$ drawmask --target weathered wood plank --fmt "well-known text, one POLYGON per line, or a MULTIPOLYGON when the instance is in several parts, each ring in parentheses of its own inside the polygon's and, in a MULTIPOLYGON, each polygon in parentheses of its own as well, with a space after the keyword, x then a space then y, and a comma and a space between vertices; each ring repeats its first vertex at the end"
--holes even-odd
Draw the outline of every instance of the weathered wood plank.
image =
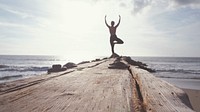
POLYGON ((113 63, 114 59, 110 59, 106 60, 90 63, 82 64, 77 67, 64 72, 54 73, 47 76, 42 76, 12 83, 8 83, 7 85, 1 86, 0 90, 0 112, 24 112, 31 111, 35 112, 42 111, 56 112, 58 111, 69 112, 73 111, 78 112, 118 112, 141 111, 170 111, 190 112, 194 111, 188 107, 191 107, 189 100, 187 96, 183 91, 164 81, 155 77, 147 71, 140 69, 128 64, 123 60, 121 61, 127 65, 123 66, 122 69, 108 69, 109 64, 113 63), (130 67, 128 69, 124 69, 128 66, 130 67))
POLYGON ((86 68, 90 68, 102 63, 106 61, 105 60, 101 60, 101 61, 89 63, 81 64, 79 66, 72 69, 67 69, 69 70, 54 73, 48 74, 44 74, 36 77, 32 77, 27 79, 23 79, 15 81, 5 83, 1 84, 0 85, 0 95, 3 94, 14 91, 24 88, 40 83, 56 77, 61 77, 59 76, 65 75, 69 73, 74 72, 76 70, 81 70, 86 68))
POLYGON ((130 66, 130 69, 132 73, 134 78, 138 84, 139 86, 139 90, 137 91, 140 91, 142 98, 144 107, 146 111, 161 112, 172 112, 176 111, 181 112, 193 112, 192 108, 191 110, 191 105, 189 101, 188 97, 185 92, 178 88, 158 78, 157 78, 148 72, 144 70, 137 68, 134 66, 130 66))
POLYGON ((101 63, 91 67, 87 67, 83 69, 79 69, 73 72, 63 75, 49 79, 31 86, 14 91, 10 92, 0 95, 0 112, 11 112, 13 111, 18 112, 37 112, 41 111, 60 112, 60 111, 67 112, 125 112, 132 111, 132 95, 131 80, 129 70, 107 69, 108 65, 114 60, 108 60, 108 61, 101 63))

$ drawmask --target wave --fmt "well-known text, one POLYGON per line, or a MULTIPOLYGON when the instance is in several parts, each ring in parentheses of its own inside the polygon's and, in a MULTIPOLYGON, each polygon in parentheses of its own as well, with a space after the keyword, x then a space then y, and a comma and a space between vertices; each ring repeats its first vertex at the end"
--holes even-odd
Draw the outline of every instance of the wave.
POLYGON ((0 65, 0 68, 8 68, 10 66, 4 65, 0 65))
POLYGON ((156 70, 156 72, 168 72, 177 73, 190 74, 200 74, 200 70, 191 70, 177 69, 166 69, 162 70, 156 70))
POLYGON ((3 66, 0 70, 1 71, 12 71, 21 72, 34 71, 46 71, 50 68, 48 67, 26 67, 12 66, 9 66, 5 67, 3 69, 3 66))
POLYGON ((0 77, 0 80, 7 80, 19 78, 24 77, 21 75, 16 75, 12 76, 8 76, 0 77))
POLYGON ((167 78, 180 79, 200 79, 200 77, 182 77, 170 76, 157 76, 155 77, 163 78, 167 78))

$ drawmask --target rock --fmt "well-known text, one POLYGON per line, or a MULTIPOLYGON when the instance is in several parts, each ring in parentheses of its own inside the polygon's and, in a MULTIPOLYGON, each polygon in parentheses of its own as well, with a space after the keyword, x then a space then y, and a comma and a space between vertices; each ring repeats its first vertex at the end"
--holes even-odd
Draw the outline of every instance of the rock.
POLYGON ((77 64, 78 65, 88 63, 90 63, 90 61, 83 61, 77 64))
POLYGON ((102 61, 100 60, 102 59, 94 59, 96 60, 92 60, 92 62, 102 61))
POLYGON ((78 66, 76 64, 72 62, 69 62, 64 65, 62 66, 68 68, 73 68, 78 66))
POLYGON ((111 69, 126 69, 130 66, 127 66, 125 63, 121 62, 121 57, 119 57, 115 59, 115 60, 111 65, 110 63, 108 68, 111 69))
POLYGON ((135 61, 130 58, 132 57, 123 57, 123 59, 129 63, 129 64, 137 66, 148 66, 146 64, 139 61, 135 61))
POLYGON ((66 68, 61 68, 61 65, 60 64, 59 64, 52 65, 52 68, 48 69, 48 72, 47 70, 48 74, 54 72, 58 72, 63 71, 68 69, 66 68))
POLYGON ((56 70, 57 68, 57 70, 61 69, 61 65, 59 64, 54 64, 56 65, 52 65, 52 68, 56 70))
POLYGON ((94 61, 101 61, 101 59, 97 59, 94 61))
POLYGON ((130 66, 128 66, 122 62, 118 62, 110 64, 108 68, 111 69, 126 69, 130 66))
POLYGON ((106 57, 101 60, 105 60, 109 58, 107 57, 106 57))
POLYGON ((155 70, 150 68, 148 68, 146 64, 141 62, 132 60, 131 57, 123 57, 123 58, 127 63, 132 65, 137 66, 142 69, 147 70, 147 71, 152 73, 156 71, 155 70))
POLYGON ((118 54, 114 53, 109 57, 111 58, 115 58, 120 57, 118 54))

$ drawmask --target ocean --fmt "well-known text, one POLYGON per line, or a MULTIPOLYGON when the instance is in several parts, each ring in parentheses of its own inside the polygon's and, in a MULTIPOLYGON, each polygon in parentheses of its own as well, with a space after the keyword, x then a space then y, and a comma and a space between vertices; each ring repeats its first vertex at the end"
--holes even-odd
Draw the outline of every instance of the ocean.
POLYGON ((148 67, 156 70, 156 73, 152 73, 156 76, 160 78, 165 78, 182 79, 196 79, 200 80, 200 57, 132 57, 132 59, 140 61, 145 63, 149 66, 148 67))
POLYGON ((64 64, 67 60, 58 56, 40 56, 22 55, 0 55, 0 83, 14 80, 31 77, 47 73, 47 70, 54 64, 64 64))
MULTIPOLYGON (((83 61, 88 61, 86 60, 75 59, 71 60, 66 58, 68 57, 52 56, 44 56, 18 55, 0 55, 0 83, 25 78, 31 77, 44 74, 48 72, 46 71, 54 64, 59 64, 63 65, 68 62, 72 62, 77 63, 83 61)), ((141 61, 147 64, 149 68, 155 69, 156 71, 157 72, 153 74, 157 77, 163 78, 182 79, 195 79, 200 80, 200 58, 190 57, 133 57, 131 58, 137 61, 141 61)))

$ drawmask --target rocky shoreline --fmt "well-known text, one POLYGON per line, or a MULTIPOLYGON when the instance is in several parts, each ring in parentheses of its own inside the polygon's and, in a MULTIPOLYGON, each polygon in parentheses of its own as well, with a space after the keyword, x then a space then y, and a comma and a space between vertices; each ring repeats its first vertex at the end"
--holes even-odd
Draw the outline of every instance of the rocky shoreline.
MULTIPOLYGON (((110 58, 111 58, 115 57, 116 59, 109 68, 115 68, 114 66, 118 67, 117 66, 120 68, 120 67, 121 66, 121 68, 125 68, 123 67, 124 65, 120 65, 120 61, 121 60, 123 59, 124 60, 129 64, 135 66, 136 66, 142 69, 146 70, 151 73, 157 72, 154 69, 148 68, 148 65, 142 62, 133 60, 132 61, 131 57, 125 56, 118 56, 116 53, 114 56, 113 54, 110 58)), ((100 61, 103 60, 108 59, 108 58, 104 58, 102 59, 97 59, 90 61, 84 61, 77 64, 73 63, 74 62, 69 62, 63 65, 63 66, 60 64, 58 64, 52 65, 52 68, 48 69, 47 73, 49 74, 54 72, 58 72, 65 71, 65 70, 73 68, 78 66, 78 65, 87 63, 100 61)))

